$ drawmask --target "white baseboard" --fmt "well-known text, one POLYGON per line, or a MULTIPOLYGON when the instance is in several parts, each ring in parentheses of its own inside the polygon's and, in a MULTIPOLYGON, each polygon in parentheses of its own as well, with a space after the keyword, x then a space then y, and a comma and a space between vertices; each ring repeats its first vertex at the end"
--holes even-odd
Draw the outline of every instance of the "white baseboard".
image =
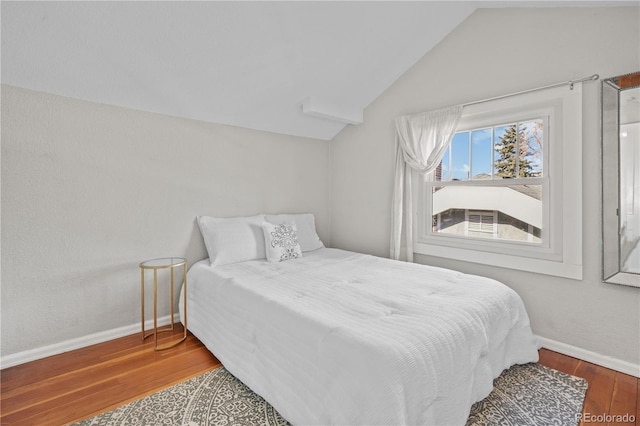
POLYGON ((543 347, 550 350, 589 362, 595 364, 633 376, 640 378, 640 365, 597 353, 574 346, 539 336, 536 336, 543 347))
MULTIPOLYGON (((140 322, 132 325, 117 328, 100 332, 54 344, 21 352, 0 357, 0 368, 6 368, 36 360, 66 352, 100 343, 141 332, 141 327, 140 322)), ((170 315, 158 318, 158 326, 162 326, 170 324, 170 315)), ((145 330, 153 328, 153 320, 145 321, 145 330)))

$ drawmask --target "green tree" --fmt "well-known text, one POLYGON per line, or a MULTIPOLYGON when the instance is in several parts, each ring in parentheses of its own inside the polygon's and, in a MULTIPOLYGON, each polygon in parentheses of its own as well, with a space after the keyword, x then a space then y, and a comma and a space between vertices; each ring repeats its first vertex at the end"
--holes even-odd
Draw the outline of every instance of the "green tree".
POLYGON ((504 178, 525 177, 531 177, 536 176, 530 163, 527 157, 529 150, 529 146, 526 137, 526 127, 521 125, 519 130, 517 124, 513 124, 508 127, 498 143, 494 147, 499 156, 495 159, 494 165, 496 172, 496 176, 504 178))

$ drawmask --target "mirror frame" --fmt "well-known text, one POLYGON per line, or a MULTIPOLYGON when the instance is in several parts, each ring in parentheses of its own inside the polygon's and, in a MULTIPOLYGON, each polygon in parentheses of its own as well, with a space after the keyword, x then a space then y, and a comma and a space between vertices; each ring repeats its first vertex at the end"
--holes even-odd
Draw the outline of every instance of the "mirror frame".
POLYGON ((619 284, 636 287, 640 287, 640 274, 625 272, 621 271, 620 246, 620 179, 620 94, 622 90, 634 88, 640 86, 640 71, 624 75, 612 77, 602 80, 601 103, 602 156, 602 260, 602 280, 607 283, 619 284), (632 83, 624 83, 630 79, 632 83))

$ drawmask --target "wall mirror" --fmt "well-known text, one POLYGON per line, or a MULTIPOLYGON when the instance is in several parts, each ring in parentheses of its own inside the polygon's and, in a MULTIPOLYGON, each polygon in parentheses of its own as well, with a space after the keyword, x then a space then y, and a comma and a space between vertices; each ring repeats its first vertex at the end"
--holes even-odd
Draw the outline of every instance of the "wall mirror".
POLYGON ((603 244, 603 278, 604 282, 640 287, 640 72, 609 78, 602 81, 602 184, 603 244))

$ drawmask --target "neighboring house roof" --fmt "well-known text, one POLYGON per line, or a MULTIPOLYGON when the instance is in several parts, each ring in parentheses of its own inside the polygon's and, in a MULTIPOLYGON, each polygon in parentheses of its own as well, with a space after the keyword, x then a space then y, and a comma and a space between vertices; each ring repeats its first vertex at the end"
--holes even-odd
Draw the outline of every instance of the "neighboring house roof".
POLYGON ((437 214, 452 209, 475 210, 496 210, 538 228, 542 228, 542 205, 539 186, 529 186, 520 185, 512 187, 491 187, 447 186, 433 193, 433 213, 437 214))
POLYGON ((542 185, 515 185, 509 188, 516 191, 529 196, 537 200, 542 200, 542 185))

